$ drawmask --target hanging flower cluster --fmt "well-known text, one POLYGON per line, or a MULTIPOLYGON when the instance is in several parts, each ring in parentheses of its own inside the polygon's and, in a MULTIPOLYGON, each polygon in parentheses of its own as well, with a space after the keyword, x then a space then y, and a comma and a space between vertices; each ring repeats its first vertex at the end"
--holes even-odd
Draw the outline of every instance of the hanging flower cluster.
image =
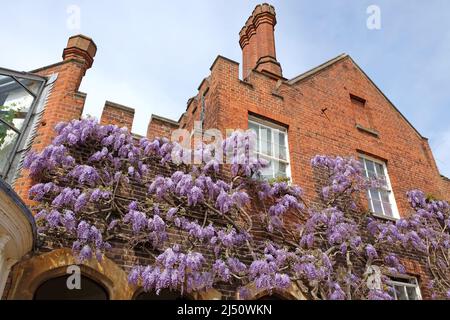
POLYGON ((201 143, 192 153, 181 146, 166 139, 137 139, 125 129, 112 125, 103 126, 89 118, 56 125, 57 136, 51 144, 39 153, 29 153, 24 163, 37 183, 29 190, 30 198, 38 202, 35 215, 41 235, 59 235, 63 246, 71 245, 75 256, 81 261, 103 257, 117 241, 128 243, 132 249, 146 251, 152 263, 141 265, 138 258, 129 275, 129 282, 157 292, 166 289, 189 293, 229 283, 238 289, 241 297, 248 297, 252 283, 259 290, 288 290, 294 286, 307 297, 315 299, 393 299, 389 277, 406 273, 399 251, 415 251, 427 261, 426 267, 433 276, 429 285, 437 298, 450 295, 450 234, 450 210, 447 202, 427 198, 420 190, 410 191, 407 196, 411 206, 411 216, 392 222, 378 220, 363 210, 357 199, 370 187, 378 187, 385 182, 364 176, 360 162, 352 158, 317 156, 311 160, 312 167, 326 178, 321 187, 322 204, 304 202, 302 188, 287 182, 273 182, 262 180, 260 171, 268 164, 255 153, 256 137, 252 131, 235 131, 217 147, 201 143), (193 164, 179 160, 193 157, 202 161, 193 164), (226 165, 221 165, 219 153, 226 158, 226 165))

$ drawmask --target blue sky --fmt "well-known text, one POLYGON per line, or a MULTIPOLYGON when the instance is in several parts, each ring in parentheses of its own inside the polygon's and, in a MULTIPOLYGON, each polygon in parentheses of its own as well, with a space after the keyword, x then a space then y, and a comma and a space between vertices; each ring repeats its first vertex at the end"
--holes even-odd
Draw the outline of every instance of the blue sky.
MULTIPOLYGON (((2 15, 0 66, 25 71, 59 61, 68 37, 73 34, 82 33, 93 38, 99 48, 93 66, 84 79, 80 90, 88 94, 85 113, 99 117, 105 100, 109 100, 136 108, 136 113, 133 131, 144 135, 151 113, 177 120, 185 109, 187 99, 195 94, 200 81, 208 75, 210 66, 218 54, 241 62, 241 53, 238 41, 238 32, 258 1, 233 0, 185 1, 107 1, 93 0, 83 1, 17 0, 3 2, 0 7, 2 15), (67 21, 70 16, 66 9, 71 5, 80 7, 80 28, 68 28, 67 21)), ((312 1, 272 0, 277 12, 276 43, 277 57, 282 65, 285 78, 291 78, 343 52, 350 54, 398 108, 423 135, 429 138, 438 166, 443 174, 450 176, 450 18, 450 1, 444 0, 415 1, 409 0, 318 0, 312 1), (381 8, 381 30, 370 30, 366 27, 367 7, 374 4, 381 8)))

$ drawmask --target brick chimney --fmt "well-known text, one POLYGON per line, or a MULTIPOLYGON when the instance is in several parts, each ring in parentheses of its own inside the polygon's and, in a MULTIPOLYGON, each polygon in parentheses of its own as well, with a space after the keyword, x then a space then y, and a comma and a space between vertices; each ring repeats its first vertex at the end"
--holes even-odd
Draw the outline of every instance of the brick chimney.
POLYGON ((97 46, 92 39, 86 36, 82 35, 74 35, 69 38, 67 45, 63 52, 63 60, 67 60, 74 59, 84 63, 85 71, 91 67, 97 50, 97 46))
POLYGON ((276 15, 274 7, 266 3, 256 6, 251 15, 239 33, 240 38, 239 42, 242 50, 243 58, 243 78, 245 79, 253 69, 263 72, 267 72, 278 77, 282 77, 282 71, 280 63, 276 60, 276 56, 274 32, 274 28, 276 24, 276 15))
MULTIPOLYGON (((69 38, 66 46, 63 51, 62 57, 64 61, 31 71, 38 75, 53 78, 51 85, 46 97, 45 108, 39 123, 36 127, 36 131, 31 148, 36 151, 41 151, 47 146, 51 144, 53 139, 56 135, 54 128, 58 122, 64 122, 79 118, 82 116, 86 95, 78 91, 82 80, 87 70, 92 66, 97 47, 92 39, 83 35, 76 35, 69 38)), ((35 182, 31 178, 26 170, 22 169, 15 183, 17 193, 23 198, 29 207, 37 204, 33 201, 28 199, 28 191, 35 182)))

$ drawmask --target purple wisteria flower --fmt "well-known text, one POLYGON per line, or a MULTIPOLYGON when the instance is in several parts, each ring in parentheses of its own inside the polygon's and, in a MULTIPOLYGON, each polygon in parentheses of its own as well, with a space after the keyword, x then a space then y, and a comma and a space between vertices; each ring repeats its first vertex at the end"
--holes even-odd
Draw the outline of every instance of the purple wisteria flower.
POLYGON ((260 171, 268 164, 256 154, 256 134, 252 131, 237 131, 216 145, 200 143, 193 152, 165 138, 137 140, 127 129, 112 125, 101 125, 94 119, 90 118, 61 123, 56 126, 57 138, 40 152, 30 152, 23 163, 36 183, 29 191, 30 198, 38 203, 35 216, 41 236, 63 235, 72 241, 72 251, 80 262, 96 258, 99 262, 112 245, 104 239, 127 241, 138 253, 141 247, 151 251, 147 265, 134 265, 128 275, 130 283, 158 293, 163 289, 174 290, 182 293, 204 290, 227 283, 238 288, 240 297, 248 297, 252 286, 269 292, 294 287, 311 299, 392 299, 388 276, 405 273, 406 260, 415 256, 424 266, 424 270, 433 270, 431 291, 434 297, 449 297, 448 279, 450 271, 445 253, 450 249, 450 216, 448 203, 418 190, 411 190, 406 196, 411 206, 411 212, 396 221, 381 220, 363 211, 359 202, 369 188, 383 187, 385 182, 365 177, 360 161, 346 157, 315 156, 311 162, 320 196, 311 198, 312 188, 307 189, 308 202, 303 199, 303 190, 291 182, 263 180, 260 171), (381 284, 375 289, 367 284, 368 269, 382 271, 381 284), (193 164, 184 160, 193 158, 201 162, 193 164), (220 164, 222 154, 226 164, 220 164))

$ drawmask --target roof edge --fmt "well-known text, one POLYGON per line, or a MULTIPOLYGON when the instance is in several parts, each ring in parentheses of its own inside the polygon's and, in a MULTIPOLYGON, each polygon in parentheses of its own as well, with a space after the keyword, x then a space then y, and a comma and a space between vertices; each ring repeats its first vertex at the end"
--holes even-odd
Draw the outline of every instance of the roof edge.
POLYGON ((401 112, 395 105, 383 92, 367 74, 354 60, 349 54, 344 53, 332 59, 327 61, 320 65, 306 72, 299 75, 299 76, 295 77, 287 82, 288 84, 293 85, 313 75, 342 60, 348 57, 351 61, 358 69, 369 81, 375 88, 399 114, 406 122, 416 133, 421 139, 427 140, 427 138, 422 135, 412 124, 401 112))
POLYGON ((83 61, 79 59, 73 58, 65 60, 64 60, 48 65, 34 69, 28 72, 29 73, 33 74, 49 69, 72 62, 83 64, 83 61))
POLYGON ((238 65, 239 65, 239 63, 229 58, 225 57, 221 55, 218 55, 215 59, 210 67, 211 72, 218 60, 222 59, 233 64, 238 65))
POLYGON ((114 108, 116 108, 122 110, 126 112, 133 113, 133 114, 135 113, 135 109, 131 107, 126 106, 122 104, 120 104, 107 100, 106 99, 104 107, 108 106, 114 108))
POLYGON ((291 79, 286 82, 289 84, 294 84, 320 71, 349 56, 348 54, 344 53, 341 54, 315 67, 291 79))
POLYGON ((428 140, 428 138, 424 137, 412 124, 401 112, 395 105, 383 92, 367 74, 354 60, 352 57, 348 56, 352 62, 363 74, 377 90, 387 101, 400 115, 407 123, 417 134, 421 139, 428 140))
POLYGON ((176 121, 168 118, 163 117, 158 115, 152 114, 150 120, 151 122, 154 119, 165 122, 171 124, 175 126, 179 126, 179 122, 176 121))

